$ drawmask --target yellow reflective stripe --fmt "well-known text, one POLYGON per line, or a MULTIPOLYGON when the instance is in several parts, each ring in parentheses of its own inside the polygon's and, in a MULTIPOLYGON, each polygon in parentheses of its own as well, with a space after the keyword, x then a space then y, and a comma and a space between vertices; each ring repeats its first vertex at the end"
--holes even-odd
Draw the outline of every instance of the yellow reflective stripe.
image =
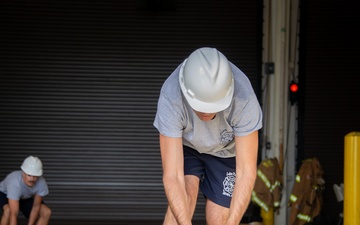
POLYGON ((271 192, 273 192, 274 189, 279 186, 280 188, 281 184, 279 181, 277 181, 271 186, 270 191, 271 192))
POLYGON ((300 182, 301 181, 301 177, 298 175, 296 175, 296 179, 294 179, 298 182, 300 182))
POLYGON ((307 215, 299 213, 297 216, 297 218, 304 221, 309 222, 311 221, 311 217, 307 215))
POLYGON ((290 195, 290 199, 292 202, 296 202, 297 200, 297 196, 296 196, 292 194, 290 195))
POLYGON ((262 201, 257 197, 255 192, 253 190, 252 195, 252 199, 256 204, 262 208, 267 212, 269 211, 269 207, 262 201))
POLYGON ((266 185, 270 190, 271 184, 270 182, 265 175, 259 170, 258 169, 257 174, 266 185))
POLYGON ((274 207, 279 207, 280 206, 280 202, 276 201, 275 203, 274 201, 274 207))

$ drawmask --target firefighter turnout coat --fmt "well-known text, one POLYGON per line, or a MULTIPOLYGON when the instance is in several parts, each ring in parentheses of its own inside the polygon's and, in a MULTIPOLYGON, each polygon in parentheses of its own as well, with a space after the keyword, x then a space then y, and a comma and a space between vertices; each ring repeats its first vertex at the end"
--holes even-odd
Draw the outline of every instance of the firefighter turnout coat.
POLYGON ((294 185, 290 196, 289 205, 291 207, 290 212, 290 225, 302 225, 307 223, 313 221, 314 217, 320 214, 321 209, 322 205, 322 190, 324 186, 325 182, 323 179, 323 171, 321 167, 320 163, 317 158, 311 158, 303 161, 299 170, 296 176, 294 185))
POLYGON ((279 208, 280 204, 282 187, 282 176, 277 158, 273 158, 269 159, 264 159, 258 166, 257 172, 257 176, 254 188, 252 192, 252 199, 253 203, 257 205, 267 212, 268 212, 271 207, 275 209, 279 208))

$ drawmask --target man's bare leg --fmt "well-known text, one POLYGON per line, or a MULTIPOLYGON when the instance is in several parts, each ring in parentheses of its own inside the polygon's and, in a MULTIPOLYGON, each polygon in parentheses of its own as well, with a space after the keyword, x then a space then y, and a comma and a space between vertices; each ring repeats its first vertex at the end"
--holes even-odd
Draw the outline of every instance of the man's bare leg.
POLYGON ((1 218, 1 225, 8 225, 9 223, 9 216, 10 210, 8 204, 6 204, 5 206, 4 204, 3 210, 3 214, 1 218))
POLYGON ((229 209, 225 207, 218 205, 208 199, 207 198, 206 205, 206 224, 209 225, 221 225, 225 224, 228 218, 229 213, 229 209))
POLYGON ((48 225, 51 215, 51 209, 45 205, 43 203, 40 208, 39 217, 39 218, 36 224, 39 225, 48 225))

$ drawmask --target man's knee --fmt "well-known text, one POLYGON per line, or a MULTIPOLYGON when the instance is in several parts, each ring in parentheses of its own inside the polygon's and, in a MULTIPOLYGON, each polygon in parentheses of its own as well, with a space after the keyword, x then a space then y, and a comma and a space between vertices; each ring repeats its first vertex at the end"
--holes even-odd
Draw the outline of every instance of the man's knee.
POLYGON ((51 216, 52 211, 51 210, 50 208, 43 204, 42 204, 40 212, 40 217, 46 218, 50 218, 51 216))
POLYGON ((7 204, 3 206, 2 211, 2 216, 9 216, 10 212, 10 209, 8 204, 7 204))

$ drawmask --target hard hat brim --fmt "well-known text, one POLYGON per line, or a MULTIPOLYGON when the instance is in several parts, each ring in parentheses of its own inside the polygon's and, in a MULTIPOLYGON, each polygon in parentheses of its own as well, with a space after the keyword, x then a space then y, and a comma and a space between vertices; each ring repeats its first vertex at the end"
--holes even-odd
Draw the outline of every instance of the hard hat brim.
POLYGON ((43 172, 42 171, 38 173, 34 173, 26 170, 27 169, 23 166, 21 166, 22 171, 27 174, 33 176, 42 176, 43 172))
POLYGON ((233 89, 229 95, 219 101, 210 103, 203 102, 196 99, 189 97, 191 96, 184 93, 186 93, 186 89, 183 93, 185 97, 191 108, 195 110, 196 111, 204 113, 216 113, 224 110, 230 106, 233 96, 233 89))

